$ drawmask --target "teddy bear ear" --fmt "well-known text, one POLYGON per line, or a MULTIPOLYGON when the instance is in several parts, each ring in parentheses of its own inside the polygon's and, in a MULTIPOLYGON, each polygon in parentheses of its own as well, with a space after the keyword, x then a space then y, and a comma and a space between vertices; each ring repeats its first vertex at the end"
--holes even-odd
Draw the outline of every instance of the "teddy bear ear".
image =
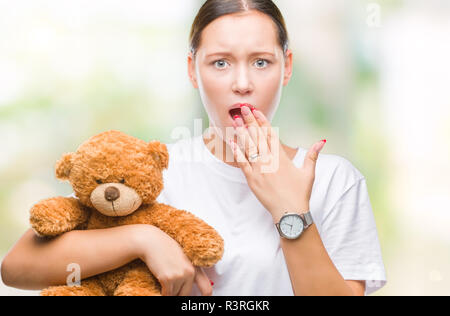
POLYGON ((72 163, 73 153, 67 153, 69 154, 64 154, 61 158, 56 164, 56 177, 61 180, 68 180, 73 164, 72 163))
POLYGON ((149 152, 152 156, 155 161, 161 169, 166 169, 168 168, 169 156, 166 145, 161 143, 158 141, 151 141, 148 146, 149 152))

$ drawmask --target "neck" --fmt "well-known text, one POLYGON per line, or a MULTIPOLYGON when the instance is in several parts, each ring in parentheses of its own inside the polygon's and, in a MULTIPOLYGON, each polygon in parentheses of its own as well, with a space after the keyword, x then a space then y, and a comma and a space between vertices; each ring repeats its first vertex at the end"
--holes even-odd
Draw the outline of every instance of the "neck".
POLYGON ((207 133, 204 133, 202 138, 204 143, 209 151, 218 159, 229 165, 234 167, 239 168, 239 167, 233 156, 232 150, 224 140, 219 136, 215 133, 209 133, 210 135, 207 133))

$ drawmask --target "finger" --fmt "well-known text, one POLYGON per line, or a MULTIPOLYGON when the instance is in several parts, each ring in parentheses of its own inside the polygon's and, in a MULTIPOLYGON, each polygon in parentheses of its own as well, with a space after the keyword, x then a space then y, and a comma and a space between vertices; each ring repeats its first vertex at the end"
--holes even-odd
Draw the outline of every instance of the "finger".
POLYGON ((242 119, 240 117, 235 120, 237 125, 236 132, 238 140, 238 144, 243 153, 244 153, 245 157, 250 157, 255 154, 258 154, 258 148, 253 141, 250 135, 248 130, 244 127, 244 123, 242 119))
POLYGON ((196 267, 196 273, 194 281, 197 285, 203 297, 204 296, 208 296, 212 295, 212 291, 213 291, 211 283, 208 277, 202 268, 196 267))
POLYGON ((185 281, 183 279, 179 279, 173 282, 172 283, 172 290, 170 294, 170 296, 176 296, 180 291, 185 281))
POLYGON ((249 128, 248 126, 248 131, 257 147, 256 153, 260 154, 260 158, 255 161, 249 161, 253 164, 259 164, 263 162, 267 162, 270 157, 271 153, 268 146, 268 140, 264 133, 263 132, 260 127, 258 127, 250 126, 249 128))
POLYGON ((268 146, 269 150, 273 153, 274 149, 279 148, 280 148, 279 139, 277 134, 274 130, 269 121, 261 111, 257 110, 256 110, 252 112, 254 113, 254 115, 260 126, 260 127, 264 134, 267 141, 268 146))
POLYGON ((178 294, 177 292, 177 296, 190 296, 190 294, 191 294, 194 281, 194 276, 190 277, 192 278, 188 278, 182 286, 179 292, 178 294))
POLYGON ((315 176, 315 172, 316 164, 320 152, 326 144, 326 140, 323 140, 313 145, 307 153, 304 162, 303 166, 308 173, 309 174, 313 177, 315 176))
POLYGON ((249 126, 254 126, 256 127, 260 125, 258 123, 252 112, 255 108, 248 104, 244 104, 242 105, 241 106, 241 112, 244 119, 244 122, 249 126))
POLYGON ((228 139, 228 143, 231 148, 232 149, 234 158, 239 168, 243 171, 246 176, 248 176, 252 173, 253 169, 242 151, 235 141, 230 139, 229 141, 228 139))
POLYGON ((250 109, 249 105, 245 105, 241 107, 245 123, 247 123, 247 129, 251 138, 257 146, 259 154, 265 154, 269 152, 269 150, 267 138, 267 134, 263 132, 259 123, 254 115, 254 111, 256 111, 256 108, 252 107, 250 109))
POLYGON ((254 142, 257 143, 257 135, 259 127, 259 125, 251 110, 252 109, 256 109, 252 107, 250 109, 249 105, 244 105, 242 106, 241 107, 241 112, 248 131, 249 131, 249 134, 254 142))
POLYGON ((166 283, 161 283, 162 290, 161 291, 162 296, 172 296, 173 290, 173 286, 172 282, 168 282, 166 283))

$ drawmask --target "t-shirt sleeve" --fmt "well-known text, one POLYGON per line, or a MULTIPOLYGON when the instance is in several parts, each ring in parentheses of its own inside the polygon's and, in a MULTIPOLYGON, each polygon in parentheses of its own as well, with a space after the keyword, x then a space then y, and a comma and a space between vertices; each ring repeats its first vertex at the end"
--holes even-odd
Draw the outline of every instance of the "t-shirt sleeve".
POLYGON ((322 220, 322 240, 327 251, 336 267, 345 280, 362 280, 366 281, 366 296, 378 290, 386 284, 386 277, 376 225, 367 189, 366 179, 363 177, 347 189, 322 220))

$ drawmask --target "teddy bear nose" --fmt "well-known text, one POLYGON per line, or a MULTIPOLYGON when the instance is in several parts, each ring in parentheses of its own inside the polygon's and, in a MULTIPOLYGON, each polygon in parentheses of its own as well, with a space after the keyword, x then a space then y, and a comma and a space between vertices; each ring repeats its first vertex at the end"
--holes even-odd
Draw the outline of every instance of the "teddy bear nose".
POLYGON ((117 200, 120 196, 120 191, 115 187, 108 187, 105 191, 105 199, 108 201, 113 201, 117 200))

